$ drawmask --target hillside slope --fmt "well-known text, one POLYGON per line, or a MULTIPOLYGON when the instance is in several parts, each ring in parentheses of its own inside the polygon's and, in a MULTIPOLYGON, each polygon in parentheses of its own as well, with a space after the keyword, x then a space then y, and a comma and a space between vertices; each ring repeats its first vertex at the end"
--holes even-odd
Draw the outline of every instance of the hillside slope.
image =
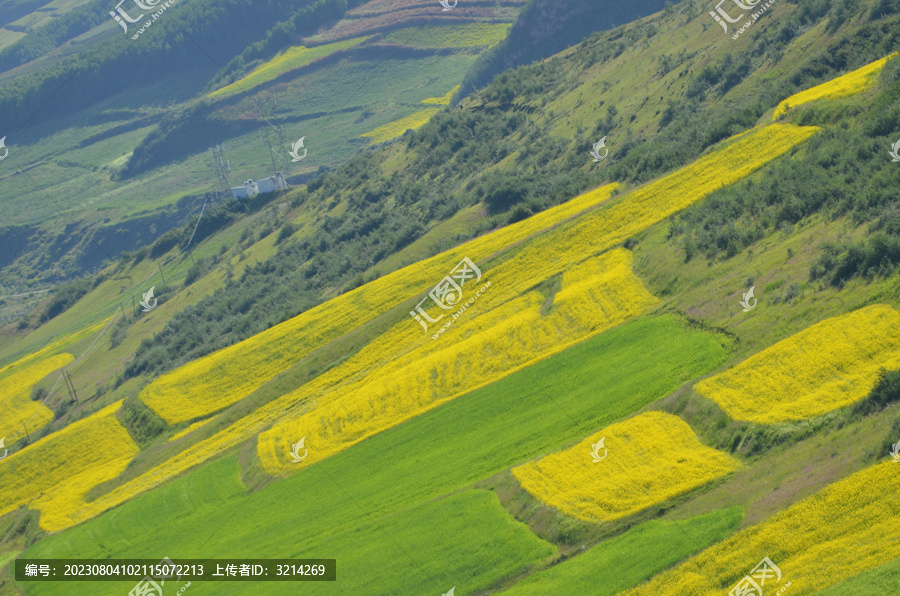
MULTIPOLYGON (((900 521, 889 449, 900 437, 900 383, 892 323, 900 314, 899 165, 888 152, 900 136, 900 60, 895 55, 900 15, 889 2, 873 2, 777 6, 742 31, 725 32, 692 1, 590 38, 544 61, 500 74, 488 86, 391 143, 368 148, 298 189, 207 207, 203 227, 179 227, 34 310, 0 348, 0 380, 23 377, 18 400, 30 392, 46 409, 41 431, 4 426, 11 455, 0 471, 17 490, 5 502, 0 557, 140 556, 163 549, 172 557, 336 555, 343 562, 337 584, 310 584, 312 591, 405 594, 456 588, 460 594, 565 590, 604 581, 616 562, 632 565, 617 578, 616 591, 725 594, 767 556, 797 593, 810 594, 857 575, 856 584, 889 582, 898 551, 886 529, 900 521), (60 464, 79 457, 91 432, 107 433, 96 471, 60 464), (179 533, 148 523, 175 507, 179 533), (47 453, 54 454, 53 475, 40 471, 47 453), (154 287, 159 303, 136 306, 154 287), (49 358, 40 378, 28 368, 49 358)), ((215 115, 248 108, 237 95, 192 107, 148 137, 146 156, 215 115)), ((12 581, 6 568, 0 588, 13 593, 77 593, 88 585, 12 581)), ((414 112, 454 92, 416 87, 414 112)), ((192 593, 241 593, 247 586, 197 582, 192 593)), ((300 50, 245 67, 243 76, 304 54, 300 50)), ((288 89, 297 81, 280 73, 263 86, 288 89)), ((414 45, 424 38, 402 28, 392 31, 414 45)), ((279 594, 277 584, 260 584, 254 592, 279 594)), ((96 584, 91 590, 113 593, 121 586, 96 584)))

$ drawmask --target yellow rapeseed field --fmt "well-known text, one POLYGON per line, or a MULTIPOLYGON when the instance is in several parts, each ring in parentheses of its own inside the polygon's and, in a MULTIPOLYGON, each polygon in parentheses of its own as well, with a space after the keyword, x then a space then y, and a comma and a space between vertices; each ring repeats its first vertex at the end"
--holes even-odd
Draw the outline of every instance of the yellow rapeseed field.
POLYGON ((428 98, 420 102, 424 104, 449 105, 453 95, 462 85, 457 85, 445 94, 445 96, 428 98))
POLYGON ((303 313, 247 340, 191 362, 160 377, 146 387, 140 395, 142 401, 170 424, 208 415, 242 399, 267 381, 322 345, 367 322, 400 303, 422 293, 429 283, 434 284, 444 276, 465 256, 478 261, 555 224, 607 200, 618 185, 610 184, 587 192, 563 204, 529 218, 480 237, 419 263, 405 267, 303 313))
POLYGON ((888 60, 897 55, 897 51, 886 57, 869 64, 861 68, 827 82, 793 95, 782 101, 776 108, 772 119, 776 120, 794 107, 821 99, 830 99, 858 94, 872 86, 876 80, 878 74, 888 60))
POLYGON ((36 383, 52 372, 74 361, 73 354, 63 353, 42 360, 33 364, 23 367, 0 380, 0 411, 2 415, 0 422, 0 437, 25 437, 25 431, 22 425, 26 423, 28 432, 33 432, 53 421, 53 412, 42 403, 31 399, 32 391, 36 383))
POLYGON ((752 356, 730 370, 697 383, 694 388, 698 393, 715 401, 732 419, 767 424, 807 419, 853 403, 865 397, 874 385, 881 367, 889 369, 900 368, 900 313, 887 305, 873 305, 862 309, 822 321, 752 356))
MULTIPOLYGON (((491 383, 511 373, 637 315, 657 302, 631 272, 631 253, 622 248, 588 260, 563 273, 563 288, 556 294, 550 314, 540 314, 545 298, 539 291, 529 291, 509 301, 507 287, 491 285, 456 325, 463 331, 433 339, 430 334, 424 338, 405 319, 347 363, 324 374, 321 383, 334 382, 335 387, 321 395, 316 387, 304 386, 282 399, 286 401, 316 400, 316 408, 294 419, 285 420, 259 436, 258 453, 261 462, 269 473, 286 473, 297 469, 289 454, 291 444, 305 436, 310 451, 304 465, 318 461, 472 390, 491 383), (347 385, 337 385, 342 379, 360 379, 347 385)), ((533 276, 531 284, 541 279, 533 276)))
POLYGON ((380 143, 400 136, 408 130, 416 130, 428 122, 438 112, 443 108, 429 108, 414 113, 410 115, 382 126, 360 135, 362 137, 370 138, 375 143, 380 143))
MULTIPOLYGON (((318 347, 423 291, 424 280, 441 278, 464 256, 478 261, 580 210, 583 205, 597 204, 606 199, 615 187, 610 185, 590 192, 543 217, 537 216, 472 241, 422 262, 402 269, 352 291, 240 343, 185 365, 157 379, 142 391, 141 399, 168 423, 176 423, 207 415, 238 401, 318 347)), ((535 267, 544 268, 543 262, 555 260, 557 272, 580 260, 608 249, 679 210, 700 200, 719 187, 736 182, 815 133, 819 128, 775 124, 752 132, 727 146, 664 178, 634 190, 607 208, 593 211, 551 233, 542 235, 517 254, 516 265, 504 281, 517 287, 532 283, 535 267)))
POLYGON ((740 464, 730 456, 702 444, 688 424, 676 416, 660 412, 648 412, 605 428, 571 448, 515 468, 511 471, 523 488, 538 499, 566 514, 590 522, 614 521, 687 492, 736 469, 740 464), (601 438, 604 445, 596 450, 599 461, 595 462, 591 452, 601 438))
MULTIPOLYGON (((477 262, 583 209, 568 208, 569 202, 558 211, 537 216, 481 237, 450 250, 387 275, 306 312, 248 340, 181 367, 150 384, 140 396, 167 421, 184 420, 217 410, 238 400, 316 348, 371 319, 399 303, 421 294, 444 276, 466 255, 477 262), (183 409, 194 410, 185 419, 179 411, 183 409)), ((585 259, 614 247, 635 233, 700 200, 719 187, 737 182, 814 134, 819 128, 775 124, 753 131, 671 175, 622 195, 611 206, 593 210, 523 245, 502 272, 491 270, 492 291, 501 286, 508 296, 516 296, 515 289, 531 287, 551 269, 561 271, 585 259), (542 272, 540 276, 532 276, 533 267, 542 272)), ((304 393, 292 392, 238 420, 233 425, 91 503, 85 515, 98 514, 160 484, 263 431, 267 426, 311 408, 304 393)), ((607 186, 572 200, 599 203, 607 199, 614 186, 607 186)), ((470 333, 464 326, 449 333, 470 333)), ((484 299, 492 300, 490 290, 484 299)), ((407 322, 416 330, 412 319, 407 322)))
POLYGON ((0 484, 3 488, 3 497, 0 503, 0 516, 24 505, 41 511, 40 526, 47 531, 57 531, 89 518, 82 511, 85 505, 83 497, 91 488, 120 474, 139 449, 114 415, 121 405, 119 401, 84 419, 77 421, 63 429, 44 438, 5 459, 0 467, 0 484))
POLYGON ((764 594, 773 594, 787 583, 791 584, 786 593, 795 596, 810 595, 842 580, 900 557, 900 541, 896 532, 900 522, 900 476, 897 463, 885 462, 861 471, 824 489, 760 524, 749 528, 706 550, 682 564, 625 593, 630 596, 724 596, 766 556, 782 571, 781 583, 766 581, 764 594))

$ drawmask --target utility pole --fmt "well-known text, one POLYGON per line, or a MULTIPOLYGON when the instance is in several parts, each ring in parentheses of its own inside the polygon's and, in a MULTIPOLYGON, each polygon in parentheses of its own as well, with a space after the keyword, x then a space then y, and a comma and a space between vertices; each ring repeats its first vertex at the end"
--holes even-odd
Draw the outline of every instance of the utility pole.
POLYGON ((70 398, 72 398, 78 404, 77 394, 75 390, 74 384, 69 374, 68 370, 64 370, 63 374, 66 381, 67 390, 68 390, 70 394, 70 398))
MULTIPOLYGON (((282 156, 273 148, 269 133, 268 127, 273 128, 278 136, 278 142, 280 142, 282 151, 284 151, 284 134, 281 126, 277 126, 272 123, 269 118, 269 112, 266 106, 266 100, 263 100, 262 104, 258 101, 254 100, 255 105, 260 117, 266 122, 260 131, 260 135, 266 142, 270 152, 274 177, 280 171, 277 162, 282 162, 286 161, 286 156, 282 156)), ((273 106, 277 106, 274 97, 270 99, 273 106)))

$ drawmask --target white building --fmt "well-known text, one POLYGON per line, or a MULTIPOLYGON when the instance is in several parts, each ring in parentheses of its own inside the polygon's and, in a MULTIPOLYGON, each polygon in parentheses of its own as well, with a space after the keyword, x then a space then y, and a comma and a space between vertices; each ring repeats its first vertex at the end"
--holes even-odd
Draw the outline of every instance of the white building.
POLYGON ((284 178, 280 172, 278 172, 273 176, 256 181, 259 193, 270 193, 279 190, 286 190, 288 187, 284 178))
POLYGON ((231 188, 232 193, 235 199, 252 199, 260 193, 260 190, 256 182, 251 179, 244 182, 242 186, 231 188))

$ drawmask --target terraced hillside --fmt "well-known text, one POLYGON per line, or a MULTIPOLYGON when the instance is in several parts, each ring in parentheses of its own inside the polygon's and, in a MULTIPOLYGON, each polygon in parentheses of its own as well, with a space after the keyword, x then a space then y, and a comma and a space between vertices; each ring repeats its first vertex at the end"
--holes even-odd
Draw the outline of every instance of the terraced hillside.
MULTIPOLYGON (((454 104, 478 58, 507 33, 506 4, 470 6, 495 16, 447 13, 466 22, 416 25, 427 5, 372 1, 331 16, 335 25, 275 46, 275 33, 202 81, 204 99, 163 117, 109 184, 178 175, 180 150, 205 140, 211 123, 269 120, 321 125, 332 147, 310 132, 304 147, 339 154, 341 143, 359 146, 288 189, 238 201, 203 202, 202 214, 57 292, 0 332, 0 385, 7 393, 0 429, 8 454, 0 463, 0 594, 122 594, 121 582, 44 582, 13 578, 11 561, 38 558, 336 558, 337 580, 305 583, 303 592, 320 594, 734 594, 739 593, 881 594, 897 591, 900 386, 896 328, 900 302, 900 158, 892 160, 900 135, 900 11, 890 3, 777 4, 741 31, 724 31, 701 3, 688 0, 608 32, 599 32, 547 60, 508 71, 454 104), (391 106, 365 116, 330 110, 357 88, 391 106), (279 98, 256 106, 250 89, 279 98)), ((191 581, 191 594, 283 594, 282 583, 191 581)), ((232 161, 260 150, 229 149, 232 161)), ((523 15, 543 14, 534 2, 523 15)))

